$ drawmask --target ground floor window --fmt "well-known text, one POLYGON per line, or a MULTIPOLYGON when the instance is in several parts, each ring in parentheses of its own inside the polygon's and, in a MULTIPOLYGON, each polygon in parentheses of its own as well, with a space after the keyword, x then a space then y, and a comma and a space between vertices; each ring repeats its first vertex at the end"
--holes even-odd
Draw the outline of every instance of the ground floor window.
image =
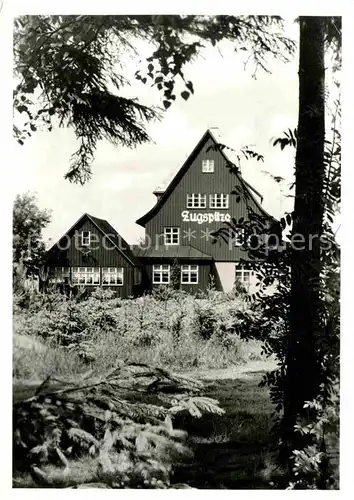
POLYGON ((248 269, 244 267, 246 266, 237 264, 235 270, 235 280, 244 284, 248 284, 250 283, 250 279, 253 274, 253 270, 248 269))
POLYGON ((153 284, 169 284, 170 282, 170 265, 154 265, 153 268, 153 284))
POLYGON ((102 267, 102 284, 105 285, 113 285, 122 286, 123 284, 123 268, 102 267))
POLYGON ((70 279, 70 268, 68 267, 54 267, 56 268, 52 268, 52 271, 50 277, 50 282, 59 284, 61 283, 68 284, 70 279))
POLYGON ((197 284, 198 282, 198 266, 196 265, 182 265, 181 268, 181 283, 184 284, 197 284))
POLYGON ((72 267, 72 285, 100 285, 100 268, 90 267, 72 267))

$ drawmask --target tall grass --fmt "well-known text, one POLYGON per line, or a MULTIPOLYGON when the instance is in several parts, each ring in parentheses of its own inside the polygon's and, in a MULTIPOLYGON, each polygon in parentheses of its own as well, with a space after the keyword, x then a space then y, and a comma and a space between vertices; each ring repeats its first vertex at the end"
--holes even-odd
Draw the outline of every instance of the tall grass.
MULTIPOLYGON (((235 296, 217 293, 208 293, 196 298, 180 292, 161 291, 156 295, 124 300, 115 299, 98 289, 91 297, 80 301, 55 294, 48 296, 35 295, 28 300, 25 307, 15 302, 13 366, 14 384, 14 447, 16 451, 14 485, 19 487, 42 486, 61 487, 93 482, 104 487, 170 487, 175 467, 189 460, 191 442, 186 442, 187 434, 179 424, 186 414, 198 419, 196 426, 200 429, 202 413, 223 414, 215 398, 209 398, 200 393, 203 385, 196 381, 183 382, 178 371, 227 367, 261 357, 261 344, 241 338, 240 332, 249 316, 248 305, 235 296), (136 373, 130 370, 140 370, 141 386, 137 386, 136 373), (113 373, 117 379, 114 385, 111 379, 113 373)), ((210 419, 209 423, 221 427, 222 441, 229 440, 230 426, 227 422, 210 419)), ((220 442, 220 430, 208 440, 220 442)), ((230 395, 236 397, 232 383, 230 395)))
POLYGON ((87 370, 87 366, 77 353, 68 351, 58 347, 44 346, 40 349, 28 343, 26 347, 14 342, 13 355, 13 375, 14 379, 38 380, 42 380, 50 375, 54 375, 62 377, 72 377, 87 370))

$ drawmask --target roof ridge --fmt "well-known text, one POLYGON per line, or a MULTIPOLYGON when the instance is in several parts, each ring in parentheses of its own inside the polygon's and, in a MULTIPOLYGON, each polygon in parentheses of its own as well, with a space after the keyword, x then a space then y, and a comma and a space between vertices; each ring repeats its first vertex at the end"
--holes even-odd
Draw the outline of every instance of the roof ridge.
POLYGON ((215 140, 208 128, 192 151, 188 156, 183 164, 179 169, 170 182, 162 195, 157 201, 157 203, 143 216, 138 219, 136 223, 144 227, 144 223, 143 220, 152 212, 159 206, 163 205, 167 197, 169 192, 171 191, 171 187, 181 174, 184 170, 188 168, 190 160, 203 143, 208 135, 209 134, 213 138, 214 142, 215 140))
MULTIPOLYGON (((126 259, 134 266, 140 264, 137 260, 130 248, 130 245, 126 241, 119 233, 107 220, 96 217, 89 214, 86 212, 63 234, 67 235, 77 226, 80 221, 86 217, 96 226, 103 235, 107 237, 114 246, 123 256, 126 259), (100 222, 107 224, 124 243, 126 243, 126 247, 124 250, 111 239, 108 234, 102 226, 101 228, 100 222)), ((47 251, 47 254, 53 250, 58 244, 63 237, 62 235, 47 251)))
POLYGON ((191 245, 169 245, 161 247, 156 248, 156 247, 145 248, 138 245, 133 245, 132 251, 137 258, 162 258, 171 259, 175 258, 184 259, 189 259, 193 260, 196 259, 213 260, 212 256, 206 253, 191 245))

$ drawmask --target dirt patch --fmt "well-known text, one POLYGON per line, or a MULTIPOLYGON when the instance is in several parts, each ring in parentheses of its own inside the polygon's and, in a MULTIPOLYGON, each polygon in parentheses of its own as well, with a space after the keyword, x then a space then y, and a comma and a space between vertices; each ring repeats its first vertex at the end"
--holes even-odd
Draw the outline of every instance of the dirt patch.
POLYGON ((31 337, 26 335, 16 334, 15 334, 13 338, 13 348, 28 349, 32 349, 38 351, 44 351, 47 349, 45 345, 34 338, 31 337))
POLYGON ((239 365, 226 368, 216 369, 209 369, 194 371, 189 371, 185 373, 186 375, 203 380, 208 381, 214 380, 241 379, 254 378, 255 375, 271 371, 277 368, 277 364, 273 358, 269 358, 267 359, 250 361, 244 364, 239 364, 239 365))

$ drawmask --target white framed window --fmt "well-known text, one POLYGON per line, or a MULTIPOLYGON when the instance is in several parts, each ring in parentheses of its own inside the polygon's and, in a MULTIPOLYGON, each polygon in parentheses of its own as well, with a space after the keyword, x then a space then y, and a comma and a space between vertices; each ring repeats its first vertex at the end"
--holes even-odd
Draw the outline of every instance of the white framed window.
POLYGON ((102 285, 109 285, 122 286, 123 284, 123 280, 124 270, 123 268, 107 267, 103 267, 102 270, 102 285))
POLYGON ((50 282, 60 284, 58 283, 69 284, 70 278, 70 268, 68 267, 55 267, 51 269, 51 271, 50 282))
POLYGON ((227 194, 210 194, 209 199, 209 208, 212 209, 228 209, 229 207, 229 195, 227 194))
POLYGON ((204 194, 196 194, 192 193, 194 194, 187 194, 187 208, 206 208, 207 204, 206 195, 204 194))
POLYGON ((179 245, 180 235, 180 228, 176 227, 165 227, 164 230, 164 244, 167 245, 179 245))
POLYGON ((196 284, 198 283, 199 275, 199 270, 198 265, 182 265, 181 268, 181 283, 184 284, 196 284))
POLYGON ((100 268, 92 267, 72 267, 72 285, 100 285, 100 268))
POLYGON ((170 265, 154 265, 153 268, 153 284, 169 284, 170 282, 170 265))
POLYGON ((80 245, 84 247, 85 246, 90 246, 91 239, 91 235, 90 231, 81 231, 80 234, 80 245))
POLYGON ((245 229, 243 228, 238 228, 235 232, 233 238, 235 246, 240 246, 244 245, 245 235, 245 229))
POLYGON ((202 172, 205 173, 214 173, 214 160, 210 159, 204 159, 202 162, 202 172))
POLYGON ((235 269, 235 279, 243 284, 249 285, 250 283, 251 276, 253 275, 253 271, 250 270, 245 268, 244 265, 238 264, 236 264, 235 269))

